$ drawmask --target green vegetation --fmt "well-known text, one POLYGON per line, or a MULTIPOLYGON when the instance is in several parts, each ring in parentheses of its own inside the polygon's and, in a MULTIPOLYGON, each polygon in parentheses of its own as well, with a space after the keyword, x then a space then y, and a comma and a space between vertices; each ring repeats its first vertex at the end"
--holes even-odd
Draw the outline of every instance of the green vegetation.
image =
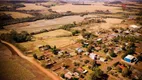
POLYGON ((17 32, 13 30, 9 33, 4 34, 4 33, 0 35, 0 39, 10 42, 24 42, 29 41, 33 38, 32 37, 28 32, 24 31, 20 32, 22 33, 17 33, 17 32))
POLYGON ((124 68, 122 71, 122 76, 126 77, 130 76, 131 72, 131 70, 127 68, 124 68))
POLYGON ((76 26, 76 24, 68 24, 64 25, 60 28, 66 30, 70 30, 70 28, 72 28, 76 26))
POLYGON ((36 54, 33 54, 33 56, 35 59, 39 59, 38 58, 36 54))
POLYGON ((107 75, 105 75, 103 71, 97 67, 95 67, 94 66, 93 71, 90 75, 90 77, 91 75, 90 80, 107 80, 107 75))
POLYGON ((52 47, 54 48, 51 48, 52 53, 56 55, 58 54, 58 50, 59 52, 60 50, 56 48, 56 46, 52 47))
POLYGON ((73 36, 75 36, 79 34, 81 32, 78 30, 73 30, 72 33, 73 36))
POLYGON ((111 57, 117 57, 117 55, 113 52, 115 51, 111 51, 110 54, 111 57))

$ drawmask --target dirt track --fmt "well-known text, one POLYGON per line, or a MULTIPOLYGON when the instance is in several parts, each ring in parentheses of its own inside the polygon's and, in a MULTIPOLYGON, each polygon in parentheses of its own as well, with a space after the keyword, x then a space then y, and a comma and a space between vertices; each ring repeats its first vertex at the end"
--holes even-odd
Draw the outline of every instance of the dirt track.
POLYGON ((8 47, 8 49, 9 47, 11 51, 16 53, 17 55, 26 60, 32 63, 33 64, 43 72, 48 76, 52 78, 52 80, 61 80, 60 77, 51 72, 44 68, 32 58, 26 57, 25 54, 24 56, 22 52, 13 45, 5 41, 2 41, 1 39, 1 43, 2 43, 8 47))

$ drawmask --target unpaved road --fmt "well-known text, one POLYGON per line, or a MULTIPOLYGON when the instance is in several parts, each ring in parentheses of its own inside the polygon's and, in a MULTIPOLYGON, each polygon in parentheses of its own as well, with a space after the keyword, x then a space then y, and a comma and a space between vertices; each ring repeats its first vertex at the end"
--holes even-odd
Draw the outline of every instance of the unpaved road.
POLYGON ((2 41, 1 39, 1 43, 2 43, 8 47, 9 48, 11 49, 9 50, 13 50, 12 53, 14 51, 17 55, 26 60, 32 63, 33 64, 43 72, 48 76, 52 78, 52 80, 61 80, 60 77, 51 72, 44 68, 38 63, 33 59, 28 57, 24 55, 23 54, 22 52, 13 45, 5 41, 2 41))

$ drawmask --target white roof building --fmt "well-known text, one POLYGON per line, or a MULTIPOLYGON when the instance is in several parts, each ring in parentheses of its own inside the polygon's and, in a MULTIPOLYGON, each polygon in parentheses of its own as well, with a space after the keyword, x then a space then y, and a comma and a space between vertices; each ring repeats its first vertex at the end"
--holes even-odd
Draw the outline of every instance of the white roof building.
POLYGON ((130 25, 130 28, 141 28, 139 26, 135 25, 130 25))
POLYGON ((92 53, 90 53, 89 57, 94 60, 96 56, 96 54, 92 53))
POLYGON ((131 55, 128 55, 124 58, 127 58, 131 60, 135 57, 131 55))

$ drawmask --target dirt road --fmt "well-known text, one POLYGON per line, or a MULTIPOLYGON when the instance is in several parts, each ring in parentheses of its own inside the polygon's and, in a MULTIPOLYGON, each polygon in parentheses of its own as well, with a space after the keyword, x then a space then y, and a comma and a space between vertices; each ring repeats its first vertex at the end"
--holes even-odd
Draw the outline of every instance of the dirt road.
POLYGON ((44 68, 32 58, 26 57, 28 56, 23 55, 23 53, 13 45, 5 41, 1 40, 1 44, 2 43, 8 47, 8 49, 9 47, 12 52, 14 51, 17 55, 26 60, 32 63, 33 64, 43 72, 48 76, 52 78, 52 80, 61 80, 59 76, 58 76, 52 72, 51 72, 44 68))

